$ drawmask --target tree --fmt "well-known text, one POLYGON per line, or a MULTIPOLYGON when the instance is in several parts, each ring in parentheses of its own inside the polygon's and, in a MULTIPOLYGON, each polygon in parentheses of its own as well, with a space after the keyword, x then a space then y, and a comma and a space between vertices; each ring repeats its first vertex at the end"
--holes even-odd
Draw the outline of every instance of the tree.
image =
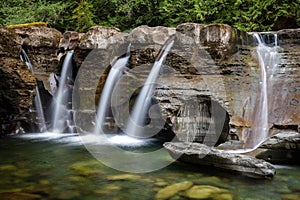
POLYGON ((93 12, 93 5, 87 0, 79 0, 81 1, 77 4, 75 3, 76 6, 72 13, 71 21, 74 26, 75 27, 70 27, 77 31, 81 32, 85 31, 90 28, 90 27, 95 25, 94 20, 95 16, 93 12))

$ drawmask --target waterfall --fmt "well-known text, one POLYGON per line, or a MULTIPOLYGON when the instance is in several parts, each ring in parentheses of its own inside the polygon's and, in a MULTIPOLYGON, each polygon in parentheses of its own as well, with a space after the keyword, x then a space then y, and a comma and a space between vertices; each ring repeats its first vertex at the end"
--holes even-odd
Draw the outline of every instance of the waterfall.
POLYGON ((54 108, 54 112, 52 114, 52 130, 55 132, 64 132, 67 128, 69 132, 74 132, 73 128, 74 128, 73 124, 72 113, 70 102, 70 100, 72 93, 73 86, 72 85, 73 80, 72 77, 72 71, 73 69, 72 62, 74 50, 70 50, 66 55, 62 66, 58 89, 55 94, 54 97, 53 103, 54 108))
POLYGON ((166 42, 161 50, 158 55, 149 74, 149 75, 144 84, 140 92, 134 105, 132 110, 132 114, 127 123, 125 130, 126 134, 127 134, 134 137, 141 138, 147 138, 151 136, 153 136, 142 131, 143 127, 145 124, 145 119, 149 110, 151 102, 151 98, 153 93, 155 89, 155 84, 160 72, 160 70, 169 52, 173 45, 175 40, 175 36, 171 36, 166 42))
POLYGON ((108 111, 109 105, 111 105, 111 96, 114 88, 117 82, 120 78, 122 75, 123 71, 127 64, 129 60, 130 56, 130 47, 131 45, 129 43, 125 57, 117 59, 112 63, 112 66, 104 85, 99 103, 98 102, 98 107, 96 119, 96 125, 94 129, 94 134, 97 134, 100 130, 102 134, 103 132, 103 128, 108 111))
MULTIPOLYGON (((277 70, 279 61, 278 48, 277 35, 273 35, 275 41, 271 45, 269 44, 267 45, 262 36, 255 32, 254 36, 258 43, 256 50, 258 57, 260 72, 260 92, 257 99, 256 103, 253 117, 253 121, 251 131, 245 139, 245 148, 250 149, 255 149, 269 137, 269 113, 270 105, 272 94, 273 86, 272 88, 273 82, 272 84, 274 74, 277 70)), ((270 40, 270 38, 267 39, 270 40)))
MULTIPOLYGON (((44 114, 43 108, 42 106, 40 94, 38 84, 35 89, 36 93, 36 95, 34 100, 36 111, 38 123, 40 133, 41 132, 45 132, 47 129, 44 114)), ((28 68, 32 73, 34 76, 34 70, 32 65, 24 49, 22 49, 20 57, 23 62, 25 62, 28 68)))

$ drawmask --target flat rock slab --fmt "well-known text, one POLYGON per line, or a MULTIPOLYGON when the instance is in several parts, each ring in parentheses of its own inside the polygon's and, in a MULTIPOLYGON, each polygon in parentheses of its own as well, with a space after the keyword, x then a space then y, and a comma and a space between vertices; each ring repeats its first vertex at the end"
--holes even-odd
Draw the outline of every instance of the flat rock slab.
POLYGON ((250 177, 261 178, 272 178, 276 172, 274 166, 269 163, 265 161, 251 156, 233 153, 229 153, 222 151, 216 150, 206 145, 198 143, 178 142, 167 142, 163 145, 168 151, 171 156, 176 159, 177 157, 179 161, 198 165, 211 166, 222 169, 232 171, 238 172, 250 177))
POLYGON ((273 149, 277 149, 294 150, 300 150, 300 133, 294 132, 283 132, 275 135, 261 145, 260 148, 273 149))

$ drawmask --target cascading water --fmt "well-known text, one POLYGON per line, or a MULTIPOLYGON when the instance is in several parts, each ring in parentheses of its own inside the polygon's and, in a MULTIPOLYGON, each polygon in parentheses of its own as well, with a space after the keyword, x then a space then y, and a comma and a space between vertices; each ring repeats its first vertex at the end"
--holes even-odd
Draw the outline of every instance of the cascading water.
POLYGON ((69 101, 72 94, 72 86, 71 82, 73 82, 72 74, 73 74, 72 70, 73 70, 72 62, 74 50, 70 50, 65 57, 62 68, 59 82, 59 86, 57 91, 55 94, 53 104, 54 102, 54 111, 52 117, 52 131, 55 132, 63 132, 65 131, 74 132, 74 127, 72 123, 73 123, 71 106, 69 101))
MULTIPOLYGON (((37 116, 38 124, 40 133, 41 132, 45 132, 47 129, 45 120, 44 113, 42 105, 41 100, 39 89, 38 85, 37 87, 36 85, 35 92, 36 90, 36 95, 34 100, 37 116)), ((23 62, 25 62, 29 70, 34 74, 34 70, 32 65, 24 49, 22 49, 20 57, 23 62)))
POLYGON ((151 137, 153 133, 149 134, 142 131, 143 127, 145 124, 145 120, 150 107, 152 95, 155 89, 155 84, 160 72, 160 70, 169 52, 173 45, 175 40, 175 36, 171 36, 166 42, 165 44, 159 53, 154 63, 149 75, 144 84, 144 85, 141 90, 134 105, 132 110, 132 114, 127 123, 125 130, 126 134, 127 134, 134 137, 141 138, 146 138, 151 137))
POLYGON ((94 129, 94 134, 96 134, 100 131, 102 133, 104 132, 103 128, 104 124, 108 111, 109 106, 111 101, 111 96, 114 88, 117 82, 120 78, 122 75, 123 71, 127 64, 129 60, 130 56, 130 47, 131 45, 129 43, 128 47, 127 52, 125 57, 117 59, 112 63, 112 67, 109 73, 104 86, 102 92, 100 100, 98 104, 98 107, 96 119, 96 125, 94 129))
POLYGON ((258 43, 256 50, 258 56, 260 71, 260 90, 255 107, 252 126, 251 131, 245 139, 245 143, 244 147, 247 149, 254 149, 256 148, 269 137, 269 113, 270 105, 269 103, 272 96, 272 83, 274 74, 277 70, 279 61, 278 48, 277 35, 274 35, 274 41, 272 46, 268 46, 264 40, 262 36, 255 32, 254 36, 258 43))

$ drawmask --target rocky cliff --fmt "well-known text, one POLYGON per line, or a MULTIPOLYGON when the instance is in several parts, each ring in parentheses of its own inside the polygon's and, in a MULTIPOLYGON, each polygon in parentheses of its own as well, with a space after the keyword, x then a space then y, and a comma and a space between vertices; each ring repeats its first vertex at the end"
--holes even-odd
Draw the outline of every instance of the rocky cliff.
POLYGON ((0 86, 0 124, 1 128, 0 131, 0 135, 8 133, 19 132, 24 132, 30 129, 31 127, 33 117, 29 111, 31 107, 33 102, 33 98, 35 94, 35 87, 36 83, 35 78, 24 63, 20 60, 21 46, 17 36, 13 31, 1 28, 0 31, 0 75, 1 79, 0 86))
MULTIPOLYGON (((255 49, 256 44, 251 33, 236 30, 229 26, 221 24, 213 25, 206 25, 187 23, 174 28, 140 26, 127 33, 122 33, 117 28, 99 27, 92 27, 87 33, 67 32, 63 34, 54 29, 46 27, 30 27, 16 28, 12 30, 2 29, 3 34, 15 32, 14 38, 17 42, 8 45, 5 37, 1 37, 1 63, 10 63, 8 68, 1 67, 3 76, 12 73, 18 73, 17 69, 9 72, 13 67, 22 69, 22 73, 29 73, 23 63, 18 60, 19 52, 22 46, 26 50, 36 70, 37 78, 46 83, 50 72, 54 72, 58 63, 57 52, 61 49, 74 49, 76 65, 81 67, 77 79, 78 98, 74 105, 78 109, 77 116, 77 122, 82 130, 90 130, 93 125, 95 108, 111 64, 115 58, 124 55, 129 42, 131 43, 131 60, 119 85, 125 93, 129 93, 129 106, 137 93, 162 45, 171 35, 176 34, 175 44, 167 58, 160 77, 153 101, 158 103, 166 123, 165 129, 169 130, 181 138, 189 141, 190 134, 199 141, 203 140, 203 134, 209 134, 209 126, 215 126, 223 134, 222 142, 226 139, 228 132, 233 137, 243 138, 242 130, 252 126, 256 100, 259 90, 259 72, 258 61, 255 49), (214 106, 216 110, 210 110, 214 106)), ((271 130, 284 129, 290 129, 297 130, 300 123, 299 89, 300 85, 299 56, 299 29, 283 30, 277 32, 278 42, 281 48, 280 53, 279 73, 274 75, 273 84, 273 93, 269 95, 269 100, 272 104, 269 115, 269 122, 271 130)), ((23 81, 27 88, 26 93, 30 94, 25 102, 33 102, 28 98, 33 96, 34 80, 23 81)), ((1 91, 7 91, 9 83, 8 79, 1 85, 1 91)), ((9 111, 5 105, 3 113, 12 113, 16 106, 12 106, 9 111)), ((6 106, 8 102, 15 102, 6 97, 1 99, 6 106)), ((265 33, 265 37, 269 37, 269 43, 275 42, 270 34, 265 33)), ((120 109, 129 109, 120 104, 120 109)), ((19 94, 13 99, 20 99, 19 94)), ((29 104, 25 106, 28 111, 29 104)))
POLYGON ((1 117, 2 133, 6 134, 11 133, 32 131, 36 130, 36 114, 30 111, 34 110, 33 104, 33 100, 35 96, 35 92, 36 80, 41 81, 39 85, 40 90, 45 106, 48 106, 51 98, 45 89, 44 86, 49 90, 48 78, 50 73, 54 72, 59 62, 57 58, 58 47, 62 34, 55 29, 44 26, 34 26, 30 25, 6 27, 0 29, 1 35, 0 41, 1 55, 1 65, 0 69, 1 83, 0 87, 1 99, 1 117), (33 73, 28 70, 24 62, 21 61, 20 56, 22 48, 26 51, 34 69, 33 73))
MULTIPOLYGON (((131 88, 142 83, 148 73, 151 66, 162 45, 169 36, 176 34, 175 44, 167 58, 162 74, 158 82, 155 98, 161 108, 168 128, 180 137, 188 140, 189 135, 195 136, 201 141, 202 136, 199 130, 208 131, 207 125, 208 121, 220 127, 224 139, 229 132, 235 138, 243 138, 243 129, 251 127, 254 119, 255 107, 259 91, 259 65, 255 49, 257 44, 252 34, 236 30, 229 26, 220 24, 216 25, 206 25, 187 23, 180 25, 176 28, 139 26, 129 33, 121 33, 113 29, 109 35, 105 27, 92 28, 90 32, 76 41, 66 42, 60 45, 65 47, 67 43, 72 43, 71 48, 76 46, 77 60, 85 70, 80 70, 78 78, 80 85, 81 109, 86 110, 84 115, 89 118, 88 122, 82 122, 83 129, 88 130, 92 125, 94 114, 86 114, 94 109, 99 96, 94 94, 100 91, 111 63, 115 56, 121 56, 126 52, 124 46, 129 41, 132 45, 132 55, 128 69, 119 84, 126 92, 135 96, 137 88, 131 88), (212 102, 219 110, 214 113, 210 109, 212 102), (81 57, 83 51, 89 56, 81 57), (219 111, 223 113, 223 117, 218 116, 219 111), (95 46, 97 50, 92 50, 95 46)), ((299 98, 299 41, 299 29, 295 30, 284 30, 277 32, 278 42, 281 47, 280 53, 279 73, 274 75, 272 93, 269 97, 270 107, 269 116, 269 125, 276 134, 276 129, 298 129, 300 112, 298 104, 299 98)), ((265 33, 263 37, 269 37, 269 43, 275 42, 272 34, 265 33)))

